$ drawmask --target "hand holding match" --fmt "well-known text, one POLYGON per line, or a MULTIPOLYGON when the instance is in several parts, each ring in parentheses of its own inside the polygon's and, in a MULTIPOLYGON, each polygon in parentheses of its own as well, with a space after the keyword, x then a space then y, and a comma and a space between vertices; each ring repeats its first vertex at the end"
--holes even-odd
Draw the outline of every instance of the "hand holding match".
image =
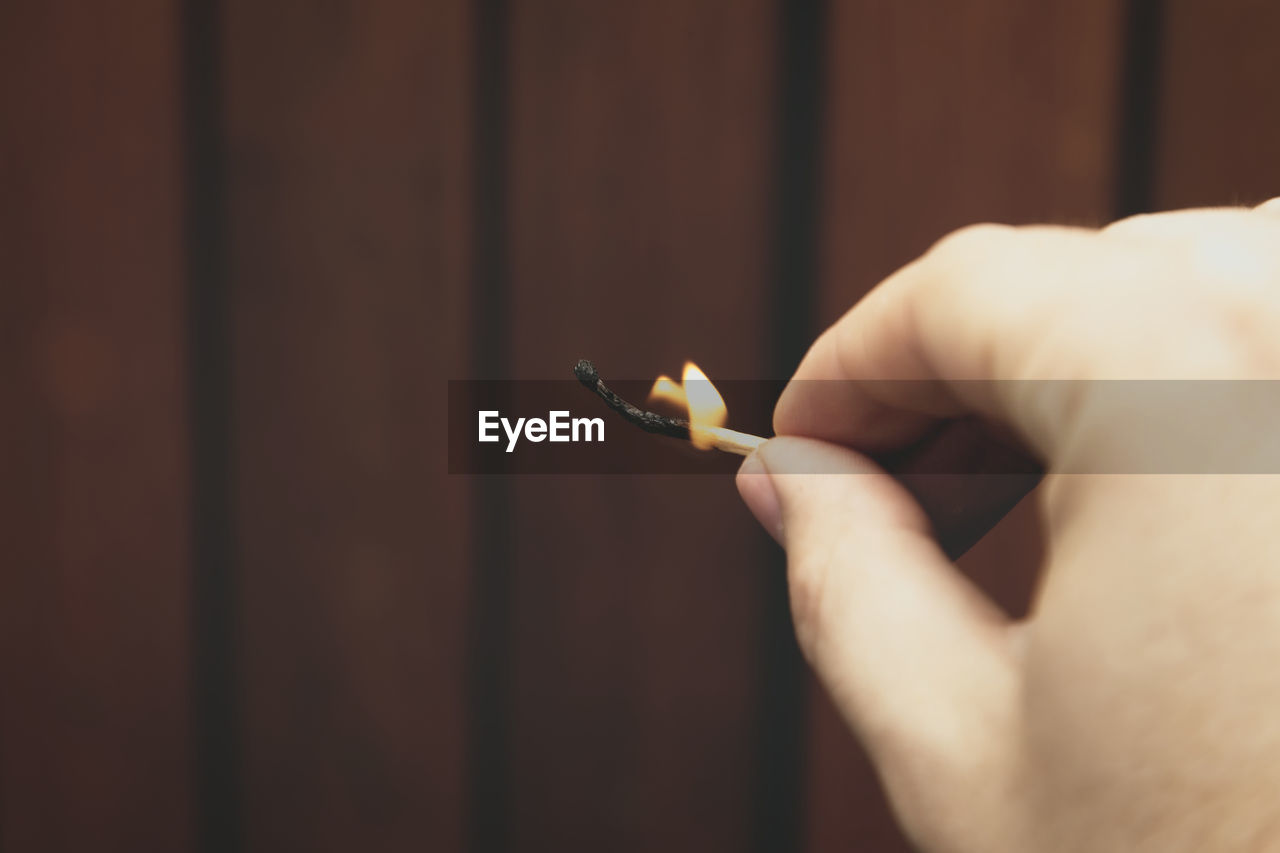
POLYGON ((655 392, 664 391, 669 398, 682 399, 690 412, 691 420, 665 416, 651 411, 643 410, 620 397, 605 385, 592 361, 584 359, 575 364, 574 373, 580 382, 626 420, 646 431, 685 440, 702 449, 714 449, 743 456, 749 455, 767 439, 720 426, 726 411, 723 401, 708 379, 692 364, 687 365, 682 387, 663 376, 655 384, 655 392))

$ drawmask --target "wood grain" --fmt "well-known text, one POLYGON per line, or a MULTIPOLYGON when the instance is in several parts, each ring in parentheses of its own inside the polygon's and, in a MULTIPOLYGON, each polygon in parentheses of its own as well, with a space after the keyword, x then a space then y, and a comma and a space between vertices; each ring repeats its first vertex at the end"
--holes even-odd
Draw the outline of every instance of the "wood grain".
POLYGON ((1280 6, 1265 0, 1246 0, 1217 4, 1171 0, 1165 4, 1161 79, 1157 112, 1159 129, 1153 191, 1154 209, 1241 204, 1253 205, 1280 194, 1280 74, 1280 57, 1276 50, 1276 37, 1280 30, 1280 6))
POLYGON ((470 45, 470 14, 464 2, 267 3, 226 2, 226 92, 233 334, 234 435, 243 690, 245 835, 249 850, 459 850, 464 835, 464 637, 468 576, 468 499, 465 481, 446 477, 442 409, 447 379, 466 371, 470 45))
MULTIPOLYGON (((773 4, 762 2, 608 4, 557 0, 511 5, 511 377, 569 379, 577 358, 590 356, 609 379, 642 379, 679 371, 685 358, 695 359, 712 378, 757 378, 767 369, 769 206, 774 73, 773 4)), ((768 542, 742 507, 730 477, 524 478, 512 483, 511 849, 746 849, 753 828, 759 679, 757 637, 768 542)))
POLYGON ((0 6, 0 188, 0 385, 4 390, 2 499, 5 565, 0 575, 0 661, 4 698, 0 705, 0 845, 5 850, 184 850, 193 841, 189 698, 190 560, 182 226, 183 211, 178 26, 172 5, 145 0, 122 8, 17 2, 0 6))

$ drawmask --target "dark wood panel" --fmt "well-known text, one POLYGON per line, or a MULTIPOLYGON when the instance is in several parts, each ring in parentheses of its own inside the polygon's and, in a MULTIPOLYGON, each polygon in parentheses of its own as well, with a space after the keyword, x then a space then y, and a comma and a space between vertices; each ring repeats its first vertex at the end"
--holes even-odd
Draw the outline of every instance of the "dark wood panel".
POLYGON ((1211 4, 1182 0, 1171 0, 1165 4, 1155 177, 1153 191, 1155 208, 1257 203, 1280 194, 1280 57, 1275 47, 1280 36, 1280 6, 1268 0, 1241 0, 1211 4))
POLYGON ((0 386, 4 387, 3 523, 6 564, 0 575, 0 660, 4 687, 0 713, 0 846, 7 850, 184 850, 192 843, 189 635, 190 554, 179 63, 173 5, 148 1, 113 8, 24 2, 0 6, 0 189, 0 386))
POLYGON ((264 4, 229 0, 225 35, 233 345, 234 434, 243 692, 245 835, 249 850, 451 850, 463 845, 463 680, 469 505, 465 481, 447 478, 443 410, 447 378, 466 374, 470 45, 469 11, 465 3, 357 2, 264 4))
POLYGON ((825 182, 823 322, 832 322, 871 286, 952 229, 977 221, 1100 224, 1110 219, 1119 98, 1122 4, 1091 2, 1051 8, 986 0, 944 10, 869 3, 836 4, 832 14, 830 99, 825 182))
MULTIPOLYGON (((714 378, 760 378, 768 369, 770 213, 776 8, 768 2, 598 4, 581 0, 511 3, 510 247, 511 376, 564 379, 578 357, 593 357, 606 377, 641 379, 679 371, 685 358, 693 358, 714 378)), ((739 502, 730 475, 698 477, 528 478, 511 482, 512 693, 510 707, 511 849, 728 850, 750 848, 756 813, 761 599, 769 544, 739 502)), ((599 404, 584 395, 583 410, 599 404)))
MULTIPOLYGON (((1060 7, 987 1, 947 7, 868 3, 832 4, 828 51, 830 58, 823 191, 821 318, 824 327, 835 320, 880 279, 920 253, 945 232, 975 221, 1101 223, 1112 213, 1123 17, 1122 5, 1097 1, 1060 7)), ((807 838, 809 849, 904 849, 868 764, 830 706, 824 701, 814 703, 809 757, 807 838)), ((1037 546, 1030 509, 1017 511, 962 565, 1008 606, 1025 608, 1037 546)))

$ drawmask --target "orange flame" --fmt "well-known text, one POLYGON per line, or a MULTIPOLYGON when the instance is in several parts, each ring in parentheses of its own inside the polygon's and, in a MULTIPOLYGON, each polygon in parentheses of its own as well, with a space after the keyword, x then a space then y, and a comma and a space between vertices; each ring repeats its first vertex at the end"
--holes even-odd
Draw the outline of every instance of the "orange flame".
POLYGON ((709 449, 713 446, 712 433, 723 426, 727 418, 727 408, 722 397, 708 378, 692 361, 685 363, 681 382, 677 383, 665 375, 659 376, 650 391, 649 400, 663 400, 686 408, 690 424, 690 442, 699 449, 709 449))

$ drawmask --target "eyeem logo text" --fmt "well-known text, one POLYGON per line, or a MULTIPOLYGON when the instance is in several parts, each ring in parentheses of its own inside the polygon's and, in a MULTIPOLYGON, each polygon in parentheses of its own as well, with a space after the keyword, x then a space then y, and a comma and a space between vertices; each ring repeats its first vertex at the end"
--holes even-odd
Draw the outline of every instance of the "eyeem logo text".
POLYGON ((506 453, 512 453, 522 434, 526 440, 536 443, 546 441, 561 443, 604 441, 604 422, 602 418, 571 418, 569 412, 564 410, 550 411, 546 420, 539 418, 519 418, 513 423, 495 410, 483 410, 478 412, 478 442, 493 443, 501 441, 500 429, 505 433, 507 440, 506 453))

